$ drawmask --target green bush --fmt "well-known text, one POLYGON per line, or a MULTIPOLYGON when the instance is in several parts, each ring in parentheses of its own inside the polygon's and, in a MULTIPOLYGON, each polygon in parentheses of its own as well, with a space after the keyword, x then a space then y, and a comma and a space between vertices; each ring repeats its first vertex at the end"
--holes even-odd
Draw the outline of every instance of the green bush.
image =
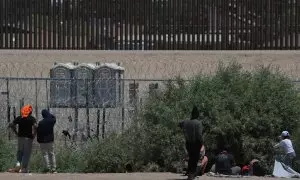
MULTIPOLYGON (((128 149, 130 145, 125 143, 129 141, 126 141, 123 137, 115 135, 113 135, 101 142, 95 141, 89 146, 88 150, 85 155, 86 159, 86 166, 85 171, 88 172, 124 172, 126 167, 127 163, 130 163, 132 155, 131 151, 128 149)), ((130 138, 129 136, 128 139, 130 138)))
POLYGON ((10 168, 12 164, 16 163, 16 151, 14 149, 13 145, 10 144, 5 141, 4 139, 0 138, 0 169, 1 173, 2 171, 6 171, 10 168))
POLYGON ((34 149, 36 150, 33 150, 31 157, 29 166, 30 170, 30 171, 39 172, 43 172, 45 169, 44 161, 40 150, 38 149, 34 149))
POLYGON ((167 169, 172 168, 170 162, 180 158, 179 150, 183 144, 182 141, 181 131, 178 131, 177 125, 179 121, 188 118, 193 105, 198 106, 202 114, 203 122, 205 127, 204 132, 204 137, 208 152, 214 152, 220 143, 230 144, 238 164, 243 164, 248 162, 253 158, 257 158, 261 160, 269 166, 273 164, 273 148, 276 138, 280 134, 282 130, 288 130, 293 134, 299 118, 300 118, 300 102, 295 89, 291 81, 276 69, 271 67, 259 67, 252 73, 243 70, 239 64, 233 63, 228 66, 220 65, 214 76, 199 76, 195 78, 189 83, 180 80, 167 83, 165 91, 155 93, 150 96, 141 114, 140 121, 147 130, 142 141, 148 142, 147 152, 152 161, 167 169), (161 148, 167 149, 166 154, 161 151, 154 151, 161 148), (160 138, 154 139, 156 133, 160 138), (175 138, 169 141, 168 138, 175 138))
POLYGON ((220 65, 214 76, 197 76, 189 82, 184 81, 180 79, 166 83, 166 89, 151 93, 147 99, 144 106, 138 115, 134 125, 125 133, 120 136, 116 136, 101 143, 93 148, 95 150, 92 154, 97 154, 97 158, 89 158, 89 171, 104 171, 112 172, 124 170, 126 164, 131 164, 134 170, 139 171, 147 171, 151 170, 160 171, 170 171, 175 170, 175 166, 183 157, 183 153, 184 141, 182 131, 178 128, 178 124, 181 120, 189 118, 191 109, 193 105, 198 106, 201 111, 204 125, 204 138, 208 154, 212 157, 219 144, 224 143, 231 145, 234 154, 238 164, 243 164, 248 163, 251 159, 256 158, 260 159, 267 167, 271 167, 273 163, 273 146, 276 142, 276 137, 280 134, 282 130, 288 130, 293 134, 297 126, 300 115, 300 102, 295 89, 291 81, 276 69, 271 67, 259 67, 253 72, 242 71, 240 64, 233 63, 228 66, 220 65))
MULTIPOLYGON (((86 151, 83 149, 78 150, 73 148, 57 146, 55 149, 56 159, 58 169, 56 169, 60 172, 72 172, 70 173, 79 172, 84 172, 86 164, 85 163, 86 161, 84 160, 85 156, 84 152, 86 151)), ((36 172, 43 172, 45 169, 44 159, 43 158, 40 150, 38 148, 32 155, 30 162, 30 170, 36 172)))

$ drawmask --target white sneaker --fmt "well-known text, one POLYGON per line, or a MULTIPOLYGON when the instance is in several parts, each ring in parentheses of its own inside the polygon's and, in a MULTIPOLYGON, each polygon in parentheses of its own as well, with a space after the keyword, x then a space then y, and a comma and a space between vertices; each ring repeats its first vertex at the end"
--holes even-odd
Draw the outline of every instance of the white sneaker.
POLYGON ((51 172, 51 173, 56 174, 57 174, 57 173, 56 169, 52 169, 51 172))
POLYGON ((20 162, 17 162, 16 165, 16 167, 20 167, 21 166, 20 162))
POLYGON ((17 162, 16 165, 15 170, 16 172, 20 172, 21 170, 21 166, 20 162, 17 162))

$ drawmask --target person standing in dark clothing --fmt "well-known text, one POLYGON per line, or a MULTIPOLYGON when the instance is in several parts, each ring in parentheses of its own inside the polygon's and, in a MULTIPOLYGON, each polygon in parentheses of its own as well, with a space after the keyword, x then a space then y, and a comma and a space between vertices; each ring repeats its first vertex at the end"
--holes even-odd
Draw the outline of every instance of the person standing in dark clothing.
POLYGON ((56 160, 54 150, 54 128, 56 121, 56 120, 55 116, 50 113, 49 111, 44 109, 42 112, 43 120, 39 121, 37 129, 37 140, 40 145, 40 146, 44 159, 47 168, 46 171, 49 172, 56 173, 56 160))
POLYGON ((32 113, 32 106, 30 105, 25 105, 21 110, 21 116, 19 116, 8 126, 16 133, 18 137, 17 159, 16 167, 12 169, 9 170, 9 172, 18 172, 27 173, 28 171, 28 166, 31 154, 33 139, 35 138, 36 132, 36 119, 31 115, 32 113), (18 131, 17 128, 17 124, 18 126, 18 131))
POLYGON ((186 143, 186 149, 188 153, 189 158, 188 163, 188 179, 191 180, 195 178, 196 174, 197 164, 200 157, 200 150, 203 144, 203 138, 202 134, 203 128, 202 123, 199 119, 199 112, 196 106, 194 106, 192 112, 191 118, 190 120, 186 120, 179 123, 179 127, 183 129, 186 143))

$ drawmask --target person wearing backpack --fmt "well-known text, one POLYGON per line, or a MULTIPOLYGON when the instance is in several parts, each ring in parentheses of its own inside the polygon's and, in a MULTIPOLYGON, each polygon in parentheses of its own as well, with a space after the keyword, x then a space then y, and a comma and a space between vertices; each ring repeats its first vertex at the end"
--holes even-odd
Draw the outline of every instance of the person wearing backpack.
POLYGON ((56 171, 56 160, 54 150, 54 127, 56 123, 56 119, 54 115, 51 114, 48 110, 44 109, 42 112, 43 119, 38 123, 37 132, 37 140, 40 145, 41 150, 46 166, 46 172, 54 173, 58 173, 56 171))

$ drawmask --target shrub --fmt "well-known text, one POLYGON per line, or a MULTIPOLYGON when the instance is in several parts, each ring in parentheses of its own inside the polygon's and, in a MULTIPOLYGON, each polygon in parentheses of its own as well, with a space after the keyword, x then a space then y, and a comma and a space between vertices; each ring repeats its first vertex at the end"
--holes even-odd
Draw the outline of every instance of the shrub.
POLYGON ((129 141, 130 136, 129 136, 125 139, 121 136, 113 135, 108 138, 100 142, 96 141, 95 141, 89 146, 88 150, 85 154, 86 160, 86 164, 85 171, 88 172, 126 172, 125 168, 128 163, 129 165, 131 160, 132 154, 132 152, 128 149, 130 145, 128 139, 129 141))
POLYGON ((0 171, 7 171, 15 162, 16 164, 16 151, 15 151, 13 146, 5 141, 4 139, 0 138, 0 167, 0 171))
MULTIPOLYGON (((70 172, 72 173, 77 172, 84 172, 86 164, 84 153, 85 151, 84 149, 80 149, 80 150, 75 148, 56 146, 55 151, 56 156, 57 170, 60 172, 65 172, 63 173, 70 172)), ((30 170, 36 172, 43 172, 45 169, 45 164, 40 149, 37 149, 35 153, 32 154, 30 165, 30 170)))
POLYGON ((86 162, 86 158, 85 154, 84 154, 87 149, 87 148, 80 149, 72 148, 72 149, 64 147, 58 147, 56 151, 56 158, 58 170, 60 172, 69 172, 73 173, 78 172, 85 172, 86 162))
POLYGON ((217 149, 219 144, 224 143, 231 145, 234 154, 238 164, 248 163, 253 158, 259 158, 266 167, 271 167, 273 163, 273 145, 275 144, 276 138, 282 130, 288 130, 293 133, 300 115, 300 103, 297 93, 289 79, 280 73, 277 69, 270 67, 259 67, 252 73, 242 70, 239 64, 233 63, 228 66, 220 65, 214 76, 198 76, 189 82, 184 81, 178 78, 176 81, 168 81, 164 90, 151 93, 147 99, 142 110, 138 115, 134 125, 125 133, 120 136, 114 136, 95 146, 92 155, 97 154, 95 158, 89 158, 89 171, 102 171, 109 172, 124 171, 126 164, 131 164, 134 170, 139 171, 145 170, 166 171, 175 170, 176 166, 183 156, 184 141, 182 131, 178 128, 178 124, 181 120, 189 118, 191 109, 193 105, 198 106, 201 111, 204 125, 204 137, 207 151, 211 158, 217 149))
MULTIPOLYGON (((151 142, 153 138, 144 140, 150 145, 148 146, 149 157, 154 156, 151 160, 168 169, 171 161, 179 158, 179 154, 175 155, 177 150, 183 145, 178 139, 182 139, 181 133, 176 126, 179 121, 189 117, 190 111, 193 105, 197 106, 201 109, 204 126, 204 137, 208 152, 214 152, 220 143, 225 143, 230 145, 238 163, 243 164, 249 162, 252 158, 256 158, 260 159, 269 166, 273 164, 273 145, 277 136, 284 130, 288 130, 293 133, 300 115, 300 103, 299 99, 291 81, 276 69, 272 67, 259 67, 252 73, 242 70, 239 64, 233 63, 228 66, 220 65, 215 75, 207 77, 201 76, 196 77, 189 84, 181 80, 167 83, 165 91, 159 92, 151 96, 146 103, 144 110, 141 115, 140 121, 147 127, 151 129, 155 129, 159 128, 162 132, 154 132, 158 134, 162 133, 166 135, 151 142), (150 151, 161 147, 168 149, 168 154, 163 154, 158 151, 150 151), (164 142, 171 137, 178 137, 175 141, 164 142), (160 162, 157 158, 162 155, 165 162, 160 162)), ((156 137, 150 132, 146 132, 145 137, 156 137)))

